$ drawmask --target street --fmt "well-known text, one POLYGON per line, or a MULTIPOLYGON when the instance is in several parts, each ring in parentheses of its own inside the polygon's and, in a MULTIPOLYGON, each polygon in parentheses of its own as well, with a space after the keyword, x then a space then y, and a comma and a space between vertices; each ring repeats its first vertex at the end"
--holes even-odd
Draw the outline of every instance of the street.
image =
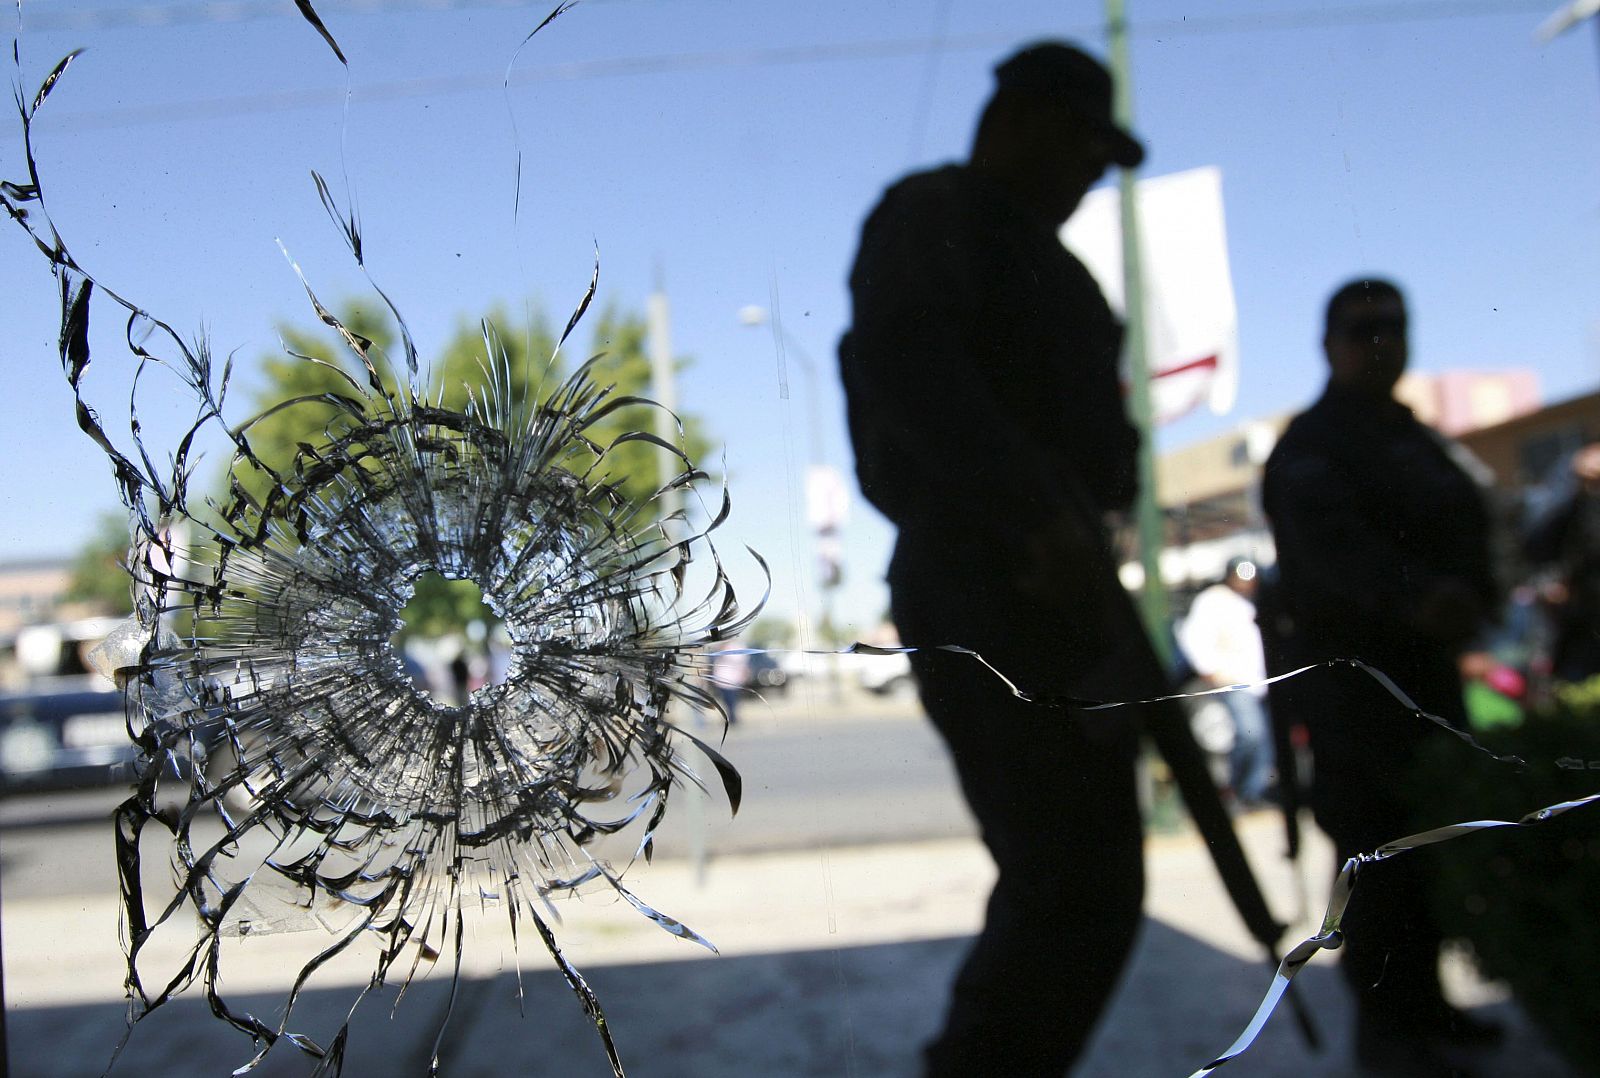
MULTIPOLYGON (((719 791, 699 805, 708 856, 696 863, 690 799, 675 800, 653 865, 633 865, 627 884, 643 899, 715 941, 722 958, 671 936, 600 888, 559 903, 561 945, 602 996, 631 1074, 677 1078, 758 1074, 911 1078, 919 1044, 935 1027, 946 985, 981 914, 994 869, 975 838, 936 736, 907 704, 868 699, 835 711, 798 695, 769 709, 749 708, 722 747, 745 775, 745 808, 730 822, 719 791)), ((109 816, 117 791, 10 799, 0 806, 6 995, 13 1073, 68 1078, 104 1070, 124 1017, 109 816)), ((1080 1072, 1098 1078, 1135 1074, 1186 1074, 1224 1048, 1247 1022, 1271 973, 1224 898, 1202 843, 1181 829, 1149 838, 1147 925, 1120 995, 1080 1072)), ((471 918, 457 1016, 441 1044, 444 1071, 457 1077, 506 1073, 504 1051, 518 1051, 519 1074, 606 1074, 594 1031, 530 933, 516 942, 502 910, 491 904, 471 918)), ((359 1012, 346 1075, 422 1074, 451 1001, 448 962, 425 965, 400 1009, 393 984, 359 1012)), ((114 1074, 221 1075, 249 1059, 249 1041, 208 1016, 198 986, 138 1028, 114 1074)), ((1297 982, 1331 1041, 1330 1052, 1310 1054, 1286 1015, 1277 1015, 1235 1073, 1346 1078, 1348 1003, 1329 956, 1320 956, 1297 982)), ((1266 812, 1240 820, 1240 834, 1276 909, 1301 937, 1320 910, 1327 844, 1312 831, 1301 871, 1282 861, 1281 824, 1266 812), (1306 906, 1294 897, 1310 882, 1306 906)), ((228 940, 224 992, 261 1016, 279 1016, 291 955, 324 945, 320 933, 288 931, 228 940)), ((1485 1075, 1568 1075, 1496 987, 1484 984, 1457 958, 1448 971, 1457 999, 1511 1021, 1513 1034, 1485 1075)), ((324 966, 296 1011, 294 1026, 326 1039, 372 970, 370 945, 324 966)), ((150 969, 175 970, 195 938, 179 917, 141 960, 150 969)), ((305 1075, 310 1063, 283 1044, 256 1074, 305 1075)))
MULTIPOLYGON (((730 731, 720 750, 738 766, 744 781, 744 802, 737 817, 730 817, 713 769, 696 765, 713 796, 700 799, 708 856, 959 837, 973 834, 973 825, 962 803, 941 742, 930 726, 913 715, 913 706, 808 718, 796 702, 782 704, 782 711, 762 715, 759 703, 746 707, 746 721, 730 731)), ((109 789, 20 796, 0 802, 0 894, 5 901, 44 896, 114 894, 116 885, 110 816, 125 792, 109 789)), ((685 783, 674 795, 673 808, 658 834, 656 857, 665 860, 690 856, 693 788, 685 783)), ((604 847, 611 856, 624 858, 639 836, 631 830, 604 847)), ((715 745, 721 724, 694 731, 715 745)))
MULTIPOLYGON (((902 710, 866 715, 847 712, 837 717, 813 718, 791 713, 775 719, 751 718, 731 730, 721 750, 738 767, 744 782, 743 804, 737 816, 730 818, 713 770, 701 772, 713 792, 705 813, 707 844, 712 855, 947 838, 975 834, 942 743, 930 724, 915 715, 909 702, 902 710)), ((688 851, 688 812, 672 812, 660 833, 657 856, 682 856, 688 851)))

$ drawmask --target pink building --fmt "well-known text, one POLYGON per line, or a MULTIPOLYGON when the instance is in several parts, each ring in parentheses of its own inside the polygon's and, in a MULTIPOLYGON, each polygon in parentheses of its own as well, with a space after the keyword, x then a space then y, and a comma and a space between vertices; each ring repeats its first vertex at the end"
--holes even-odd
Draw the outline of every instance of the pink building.
POLYGON ((1522 369, 1499 372, 1457 370, 1438 373, 1407 373, 1396 390, 1397 397, 1413 409, 1419 419, 1451 437, 1499 424, 1537 410, 1541 405, 1538 377, 1533 370, 1522 369))

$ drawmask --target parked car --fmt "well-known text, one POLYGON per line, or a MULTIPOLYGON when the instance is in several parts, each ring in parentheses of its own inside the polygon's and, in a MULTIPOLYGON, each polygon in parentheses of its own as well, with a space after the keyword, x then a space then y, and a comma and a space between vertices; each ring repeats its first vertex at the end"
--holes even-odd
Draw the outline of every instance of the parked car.
POLYGON ((917 690, 909 657, 905 654, 900 654, 852 656, 858 660, 858 679, 863 688, 877 695, 904 698, 914 696, 917 690))
POLYGON ((90 617, 22 627, 8 643, 5 654, 6 688, 0 692, 0 795, 29 791, 94 786, 130 781, 136 750, 126 732, 123 694, 106 678, 91 672, 90 652, 124 620, 116 617, 90 617))
POLYGON ((75 679, 72 687, 58 686, 0 695, 0 795, 29 791, 110 785, 131 780, 136 749, 126 733, 123 693, 88 679, 75 679))
POLYGON ((781 693, 786 689, 790 675, 772 654, 757 652, 748 656, 749 687, 763 694, 781 693))
POLYGON ((791 685, 800 680, 811 679, 826 684, 837 684, 858 687, 874 695, 898 698, 913 698, 917 689, 908 655, 901 653, 884 654, 811 652, 794 651, 786 653, 780 672, 791 685))
MULTIPOLYGON (((139 750, 127 734, 124 695, 107 676, 93 672, 95 647, 126 621, 117 617, 91 617, 22 627, 15 636, 9 655, 13 681, 0 695, 0 796, 17 793, 132 784, 139 750)), ((170 755, 168 773, 182 774, 185 770, 181 752, 170 755)), ((209 728, 201 731, 199 754, 216 738, 209 728)))

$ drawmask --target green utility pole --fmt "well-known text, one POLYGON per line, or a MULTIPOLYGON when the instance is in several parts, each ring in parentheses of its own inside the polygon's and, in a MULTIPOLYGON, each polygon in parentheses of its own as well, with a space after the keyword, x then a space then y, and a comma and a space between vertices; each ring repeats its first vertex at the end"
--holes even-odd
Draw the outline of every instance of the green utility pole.
MULTIPOLYGON (((1139 489, 1136 510, 1144 583, 1139 606, 1156 657, 1170 670, 1172 661, 1166 597, 1158 566, 1165 532, 1156 494, 1149 373, 1147 357, 1134 170, 1121 170, 1120 189, 1127 353, 1129 358, 1129 410, 1141 438, 1138 460, 1139 489)), ((1245 857, 1200 748, 1194 740, 1185 711, 1176 701, 1166 701, 1144 711, 1145 729, 1167 765, 1233 903, 1253 937, 1263 945, 1273 966, 1278 964, 1277 943, 1285 929, 1275 919, 1245 857)), ((1114 92, 1114 117, 1127 131, 1134 128, 1124 0, 1105 0, 1114 92)), ((1309 1042, 1317 1044, 1317 1033, 1291 993, 1288 997, 1309 1042)))
MULTIPOLYGON (((1130 418, 1141 436, 1137 461, 1138 493, 1135 509, 1139 548, 1144 581, 1140 597, 1140 609, 1153 645, 1163 664, 1170 667, 1172 660, 1168 629, 1169 611, 1159 565, 1164 538, 1164 524, 1157 497, 1149 368, 1146 353, 1146 329, 1136 193, 1136 169, 1122 168, 1119 178, 1126 331, 1125 345, 1128 362, 1130 418)), ((1114 94, 1114 118, 1123 129, 1133 131, 1133 103, 1124 0, 1106 0, 1106 16, 1114 94)))

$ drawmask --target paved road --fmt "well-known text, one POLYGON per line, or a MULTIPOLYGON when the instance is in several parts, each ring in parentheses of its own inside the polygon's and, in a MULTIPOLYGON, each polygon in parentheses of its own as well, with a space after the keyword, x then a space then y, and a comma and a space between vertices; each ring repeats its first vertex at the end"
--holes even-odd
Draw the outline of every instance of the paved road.
MULTIPOLYGON (((704 815, 712 853, 735 853, 957 837, 974 834, 974 826, 962 802, 943 745, 928 723, 912 718, 879 715, 812 719, 801 717, 735 726, 722 747, 744 778, 744 801, 737 817, 731 818, 713 777, 714 794, 704 815)), ((662 830, 658 855, 681 856, 688 841, 689 813, 677 813, 662 830)))
MULTIPOLYGON (((737 817, 731 819, 712 768, 703 769, 715 794, 701 809, 709 856, 958 837, 973 834, 973 826, 960 799, 941 743, 928 725, 908 712, 809 717, 797 711, 762 715, 752 716, 730 732, 722 750, 739 768, 744 780, 744 803, 737 817)), ((0 890, 7 899, 47 895, 112 894, 115 888, 109 816, 122 795, 114 790, 19 796, 0 804, 0 890)), ((688 857, 695 846, 691 831, 695 814, 684 789, 678 795, 657 840, 657 858, 688 857)), ((638 840, 636 834, 607 851, 617 857, 638 840)))
MULTIPOLYGON (((629 884, 658 907, 684 917, 724 948, 719 962, 610 901, 563 902, 562 942, 607 999, 608 1014, 640 1076, 715 1078, 745 1074, 910 1076, 968 932, 978 926, 991 865, 970 835, 938 742, 908 711, 818 714, 793 706, 758 716, 731 733, 725 749, 746 773, 746 808, 731 826, 715 803, 705 812, 714 851, 704 874, 683 859, 682 811, 653 866, 637 866, 629 884)), ((6 971, 15 1073, 64 1078, 99 1072, 122 1029, 121 978, 107 816, 118 795, 102 792, 0 803, 0 857, 4 860, 6 971)), ((1149 840, 1149 921, 1122 992, 1081 1071, 1088 1077, 1188 1073, 1230 1041, 1249 1018, 1270 978, 1228 906, 1200 841, 1180 832, 1149 840)), ((590 1027, 557 974, 527 954, 527 989, 508 971, 505 920, 491 912, 474 920, 460 1020, 445 1053, 453 1075, 504 1074, 508 1050, 530 1073, 606 1074, 590 1027)), ((192 994, 136 1036, 117 1074, 220 1074, 243 1062, 249 1049, 192 994)), ((1297 981, 1330 1039, 1331 1052, 1312 1057, 1280 1015, 1237 1073, 1345 1078, 1354 1073, 1347 1052, 1348 1000, 1325 956, 1297 981)), ((436 977, 415 988, 397 1022, 384 1002, 373 1001, 353 1042, 350 1075, 420 1073, 449 1002, 448 978, 436 977)), ((1489 1008, 1512 1023, 1512 1039, 1481 1072, 1489 1077, 1570 1076, 1496 990, 1457 968, 1450 979, 1460 1003, 1489 1008)), ((272 935, 233 940, 227 984, 263 1014, 281 1007, 286 951, 304 938, 272 935)), ((1263 814, 1241 821, 1241 833, 1275 906, 1288 919, 1298 887, 1282 858, 1278 822, 1263 814)), ((314 1029, 336 1023, 370 973, 370 960, 354 954, 349 968, 326 967, 296 1013, 314 1029)), ((171 971, 193 944, 180 921, 175 936, 145 953, 152 969, 171 971)), ((1310 831, 1307 879, 1323 879, 1331 859, 1325 844, 1310 831)), ((258 1074, 304 1074, 305 1062, 281 1051, 258 1074)))

